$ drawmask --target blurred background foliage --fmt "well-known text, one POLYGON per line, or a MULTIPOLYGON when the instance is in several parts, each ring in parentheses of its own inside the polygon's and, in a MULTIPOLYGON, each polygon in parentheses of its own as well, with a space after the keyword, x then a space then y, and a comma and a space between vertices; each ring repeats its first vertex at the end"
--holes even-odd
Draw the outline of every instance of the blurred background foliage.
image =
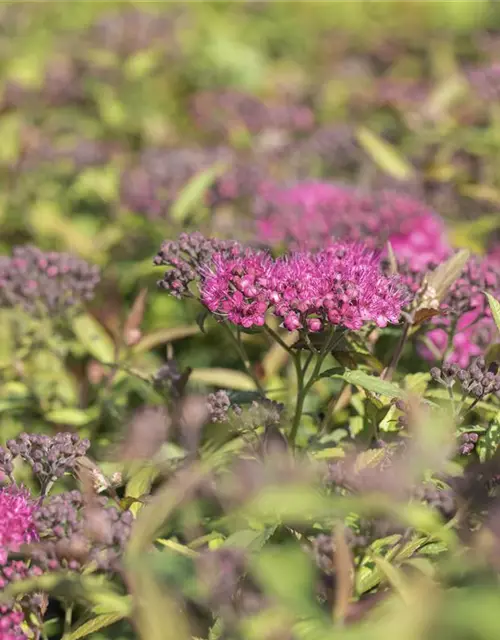
MULTIPOLYGON (((252 199, 261 180, 291 181, 311 177, 351 183, 366 189, 394 187, 422 198, 445 218, 456 245, 481 253, 495 242, 500 225, 500 4, 489 0, 418 2, 279 2, 58 2, 2 3, 0 13, 0 249, 7 254, 14 245, 32 243, 45 250, 68 251, 102 267, 104 279, 87 315, 76 318, 62 341, 48 329, 2 312, 0 350, 0 429, 4 440, 24 430, 55 431, 63 425, 91 438, 95 453, 114 440, 125 416, 135 407, 160 402, 143 377, 154 373, 165 360, 167 343, 181 366, 194 368, 191 381, 200 388, 253 389, 221 328, 209 320, 201 332, 196 308, 154 291, 161 271, 151 266, 161 241, 193 228, 228 237, 251 238, 252 199)), ((260 582, 280 601, 276 619, 284 615, 281 606, 298 608, 306 621, 296 637, 486 638, 498 637, 498 585, 474 588, 473 568, 457 566, 452 556, 443 567, 444 584, 470 579, 470 591, 440 590, 441 616, 435 620, 432 580, 408 584, 381 561, 378 569, 407 602, 414 602, 414 620, 395 605, 367 627, 332 630, 314 608, 308 569, 292 547, 279 553, 272 547, 255 562, 260 582)), ((266 354, 262 374, 268 388, 283 389, 278 351, 266 354)), ((192 569, 162 561, 156 570, 177 586, 192 569)), ((248 638, 262 638, 271 621, 255 620, 245 632, 248 638)), ((250 354, 264 354, 265 346, 251 335, 245 336, 250 354)), ((273 533, 259 511, 254 526, 265 538, 273 533)), ((323 399, 331 395, 331 381, 324 379, 314 392, 323 399)), ((277 400, 287 399, 284 390, 275 393, 277 400)), ((163 638, 182 637, 165 631, 163 638)))

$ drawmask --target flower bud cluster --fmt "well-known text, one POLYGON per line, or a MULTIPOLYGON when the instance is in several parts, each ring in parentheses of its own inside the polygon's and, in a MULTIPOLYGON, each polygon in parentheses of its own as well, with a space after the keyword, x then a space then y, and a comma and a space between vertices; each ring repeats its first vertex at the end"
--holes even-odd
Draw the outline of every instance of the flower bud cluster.
POLYGON ((433 379, 447 387, 453 387, 457 382, 460 386, 465 394, 479 400, 483 399, 491 393, 500 394, 500 375, 498 372, 498 365, 495 361, 488 365, 483 357, 479 357, 466 368, 461 368, 456 364, 445 363, 442 368, 433 367, 430 372, 433 379))
POLYGON ((95 288, 99 281, 99 269, 83 260, 65 253, 44 252, 33 246, 14 247, 12 257, 0 256, 0 306, 9 307, 20 307, 32 314, 61 314, 69 308, 84 301, 92 299, 95 288))
POLYGON ((202 268, 211 262, 215 253, 223 257, 240 255, 241 246, 237 242, 205 238, 201 233, 195 232, 190 234, 182 233, 177 241, 165 241, 154 260, 154 264, 158 266, 164 265, 170 268, 158 283, 158 285, 172 295, 179 298, 190 295, 190 284, 200 281, 202 268))
POLYGON ((36 514, 35 522, 43 545, 32 554, 38 564, 48 570, 68 569, 78 571, 88 564, 93 562, 100 571, 117 571, 123 551, 130 534, 133 517, 129 510, 121 511, 114 506, 108 506, 106 497, 99 497, 94 507, 87 506, 81 493, 77 490, 53 496, 40 507, 36 514))
POLYGON ((17 455, 29 464, 43 489, 50 483, 61 477, 66 473, 74 471, 77 459, 85 455, 90 446, 89 440, 79 438, 78 434, 61 432, 53 436, 38 434, 21 433, 16 439, 12 439, 7 442, 7 448, 14 459, 17 455))
POLYGON ((440 488, 431 483, 420 485, 414 492, 414 499, 424 502, 434 509, 439 512, 442 517, 446 520, 453 518, 457 510, 457 506, 456 499, 452 490, 448 488, 440 488))

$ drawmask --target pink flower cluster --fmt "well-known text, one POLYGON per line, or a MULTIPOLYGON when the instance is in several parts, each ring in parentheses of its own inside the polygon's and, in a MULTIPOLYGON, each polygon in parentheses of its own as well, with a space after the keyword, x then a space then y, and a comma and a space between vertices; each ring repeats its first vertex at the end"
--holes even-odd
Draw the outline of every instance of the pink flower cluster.
MULTIPOLYGON (((449 346, 450 350, 447 356, 447 362, 458 365, 463 368, 467 367, 472 358, 482 354, 495 339, 497 330, 484 292, 500 297, 500 272, 498 258, 491 256, 482 257, 474 256, 469 259, 460 276, 452 285, 441 306, 447 316, 435 318, 431 323, 431 329, 425 336, 427 344, 421 347, 420 352, 423 357, 430 360, 443 357, 449 346), (456 326, 450 346, 448 343, 451 328, 456 320, 456 326)), ((403 281, 414 294, 422 282, 425 270, 410 271, 402 276, 403 281)), ((436 265, 428 265, 429 270, 433 269, 436 265)))
MULTIPOLYGON (((493 344, 497 332, 494 321, 489 314, 475 310, 464 314, 458 320, 455 333, 452 339, 450 352, 446 360, 449 364, 456 364, 462 368, 466 368, 471 362, 473 358, 482 355, 489 345, 493 344)), ((426 360, 435 360, 438 353, 440 358, 446 353, 450 328, 450 322, 447 318, 445 322, 441 321, 440 326, 430 330, 425 336, 432 346, 432 350, 424 344, 420 349, 420 353, 426 360)))
POLYGON ((274 260, 266 253, 247 249, 237 257, 218 254, 214 256, 210 265, 204 268, 200 284, 201 300, 210 311, 246 328, 264 325, 266 312, 271 311, 282 321, 284 327, 291 331, 304 328, 313 332, 322 330, 325 325, 337 325, 357 330, 367 323, 373 322, 381 327, 398 322, 402 308, 408 299, 407 291, 401 286, 398 277, 389 277, 380 272, 380 255, 360 244, 348 243, 337 243, 317 252, 303 251, 285 255, 274 260))
POLYGON ((21 626, 24 621, 24 614, 20 611, 11 609, 11 608, 5 605, 0 605, 0 640, 23 640, 29 638, 23 631, 21 626))
POLYGON ((0 565, 4 565, 7 561, 8 551, 18 551, 22 544, 29 543, 38 540, 37 532, 35 527, 34 518, 34 513, 37 507, 36 503, 32 499, 27 489, 19 488, 13 485, 0 490, 0 565))
POLYGON ((322 248, 328 245, 332 237, 355 241, 361 240, 373 247, 383 247, 388 239, 391 243, 397 256, 408 260, 417 268, 423 268, 430 260, 440 262, 450 251, 443 222, 434 212, 414 198, 396 192, 383 190, 372 194, 365 194, 353 188, 321 182, 305 181, 288 188, 269 186, 263 187, 256 208, 258 237, 262 241, 272 245, 285 243, 294 248, 322 248))
MULTIPOLYGON (((0 490, 0 590, 6 587, 9 581, 21 577, 28 577, 28 566, 22 561, 9 561, 8 556, 9 552, 19 550, 22 544, 28 543, 38 540, 38 537, 34 521, 34 514, 37 505, 32 499, 27 489, 18 488, 14 484, 0 490)), ((21 626, 25 619, 24 614, 12 604, 0 605, 0 640, 14 640, 28 637, 23 631, 21 626)))

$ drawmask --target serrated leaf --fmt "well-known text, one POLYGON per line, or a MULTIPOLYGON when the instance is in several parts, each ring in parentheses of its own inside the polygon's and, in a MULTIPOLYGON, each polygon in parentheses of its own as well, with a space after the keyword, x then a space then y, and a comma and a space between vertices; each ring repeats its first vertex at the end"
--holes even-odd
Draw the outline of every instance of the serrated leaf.
POLYGON ((221 368, 197 368, 192 371, 190 378, 191 381, 196 382, 215 387, 245 391, 255 390, 256 387, 254 382, 249 376, 242 372, 221 368))
POLYGON ((479 440, 476 446, 477 453, 481 462, 491 459, 497 450, 500 443, 500 423, 495 419, 490 425, 486 433, 480 436, 479 440))
POLYGON ((200 331, 199 326, 195 325, 187 325, 183 326, 161 329, 146 335, 133 347, 132 352, 135 353, 143 353, 163 344, 195 335, 200 331))
POLYGON ((342 458, 346 456, 344 450, 339 447, 331 447, 329 448, 323 449, 311 453, 311 456, 315 459, 321 460, 322 459, 331 459, 342 458))
POLYGON ((421 396, 423 396, 426 390, 431 378, 429 372, 418 372, 420 373, 410 374, 406 375, 404 379, 404 387, 408 390, 416 393, 421 396))
POLYGON ((402 157, 396 148, 365 127, 360 127, 357 132, 357 137, 360 144, 380 168, 393 177, 399 180, 407 180, 413 176, 414 170, 412 166, 402 157))
POLYGON ((356 457, 355 466, 355 471, 359 472, 367 468, 371 468, 375 467, 384 460, 387 455, 385 449, 368 449, 367 451, 363 451, 356 457))
POLYGON ((498 330, 500 331, 500 302, 494 297, 490 293, 485 293, 496 325, 498 330))
POLYGON ((115 346, 110 336, 101 324, 91 316, 87 314, 80 314, 73 319, 72 323, 73 331, 80 342, 92 356, 103 363, 110 364, 114 363, 115 353, 115 346))
POLYGON ((65 636, 65 640, 78 640, 107 627, 123 619, 125 615, 121 614, 106 614, 104 615, 97 616, 81 625, 76 629, 65 636))
POLYGON ((184 222, 197 206, 202 206, 205 193, 217 177, 221 175, 226 170, 227 166, 225 163, 216 163, 213 167, 209 168, 202 172, 195 175, 186 185, 182 190, 174 204, 172 206, 169 213, 171 219, 176 222, 180 223, 184 222))
POLYGON ((384 380, 378 377, 370 375, 364 372, 357 370, 359 371, 345 371, 340 377, 349 383, 360 387, 368 391, 382 395, 391 398, 399 398, 404 396, 405 392, 395 384, 384 380))
POLYGON ((451 286, 461 274, 470 256, 470 251, 463 249, 455 254, 445 262, 441 264, 428 276, 427 280, 429 288, 435 292, 435 297, 437 301, 441 302, 444 298, 451 286))

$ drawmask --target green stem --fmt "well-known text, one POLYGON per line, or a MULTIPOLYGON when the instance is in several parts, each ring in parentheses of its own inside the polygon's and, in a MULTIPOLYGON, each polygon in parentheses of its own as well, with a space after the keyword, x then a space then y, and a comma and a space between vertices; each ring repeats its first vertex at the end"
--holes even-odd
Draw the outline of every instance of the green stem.
POLYGON ((317 380, 323 363, 325 358, 329 353, 344 336, 342 331, 336 340, 334 327, 332 329, 328 338, 317 356, 315 366, 307 382, 304 384, 305 373, 311 361, 309 356, 303 370, 300 366, 300 354, 294 355, 294 360, 296 364, 298 383, 298 390, 297 399, 293 421, 289 437, 290 446, 294 447, 303 411, 304 404, 307 394, 317 380))
POLYGON ((74 604, 71 604, 67 603, 65 614, 64 627, 63 640, 70 635, 71 627, 72 623, 73 605, 74 604))
POLYGON ((404 325, 403 330, 390 363, 386 370, 381 376, 381 378, 390 381, 396 369, 398 363, 403 351, 405 345, 408 338, 410 327, 411 325, 409 321, 406 321, 404 325))
POLYGON ((265 395, 265 392, 258 378, 252 369, 248 355, 242 343, 239 329, 237 329, 237 336, 234 335, 229 325, 225 321, 222 326, 226 329, 226 331, 234 345, 241 359, 247 374, 251 377, 261 395, 265 395))

